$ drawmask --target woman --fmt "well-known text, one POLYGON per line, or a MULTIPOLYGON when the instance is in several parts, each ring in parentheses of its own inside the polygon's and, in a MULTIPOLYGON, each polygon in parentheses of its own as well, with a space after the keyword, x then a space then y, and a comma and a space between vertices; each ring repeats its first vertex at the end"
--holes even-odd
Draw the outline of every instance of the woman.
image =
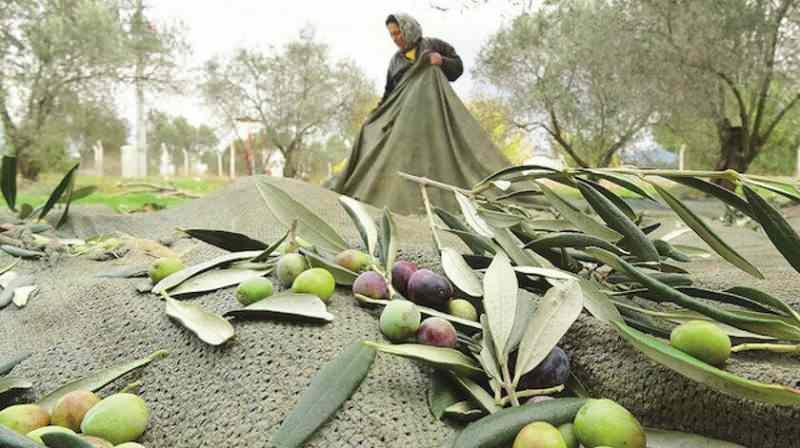
POLYGON ((391 38, 399 50, 391 59, 389 66, 384 94, 381 103, 389 96, 408 69, 415 63, 418 57, 427 57, 431 65, 439 66, 450 82, 456 81, 463 74, 463 63, 453 47, 445 41, 439 39, 422 37, 422 29, 419 23, 412 17, 406 14, 392 14, 386 19, 385 23, 391 38))
MULTIPOLYGON (((387 207, 397 214, 419 214, 425 212, 419 187, 397 173, 407 173, 436 180, 463 188, 470 187, 492 172, 505 167, 509 164, 492 144, 491 140, 472 116, 449 85, 463 73, 462 61, 452 46, 442 40, 423 37, 419 23, 406 14, 393 14, 386 19, 385 24, 392 39, 399 49, 389 64, 385 92, 378 107, 369 115, 355 143, 347 167, 335 182, 333 190, 378 207, 387 207)), ((452 192, 432 188, 428 193, 432 204, 454 212, 459 209, 452 192)))

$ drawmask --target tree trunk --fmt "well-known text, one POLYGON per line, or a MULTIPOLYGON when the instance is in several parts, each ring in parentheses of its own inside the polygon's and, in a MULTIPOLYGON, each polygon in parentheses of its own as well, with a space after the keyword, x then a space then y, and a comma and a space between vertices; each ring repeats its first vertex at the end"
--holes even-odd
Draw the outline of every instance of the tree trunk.
POLYGON ((297 159, 297 151, 291 148, 284 153, 285 159, 285 163, 283 172, 283 176, 289 178, 293 178, 297 177, 298 172, 297 159))
MULTIPOLYGON (((43 168, 40 161, 35 160, 32 156, 31 151, 31 144, 20 143, 15 145, 14 146, 14 152, 17 158, 17 171, 19 175, 28 180, 36 181, 43 168)), ((15 139, 16 142, 21 142, 23 139, 15 139)))
MULTIPOLYGON (((738 172, 742 173, 746 172, 753 159, 756 148, 753 144, 746 145, 743 130, 741 126, 733 126, 726 122, 719 125, 720 143, 720 156, 715 165, 715 169, 721 171, 732 169, 738 172)), ((729 180, 725 179, 718 179, 714 181, 718 185, 730 190, 734 190, 735 184, 729 180)))

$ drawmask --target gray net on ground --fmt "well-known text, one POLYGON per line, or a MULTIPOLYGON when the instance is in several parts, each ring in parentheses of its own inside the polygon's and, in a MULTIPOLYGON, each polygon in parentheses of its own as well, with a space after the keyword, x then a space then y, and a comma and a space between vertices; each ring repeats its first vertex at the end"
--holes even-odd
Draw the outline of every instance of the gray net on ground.
MULTIPOLYGON (((109 393, 137 380, 142 382, 141 393, 154 413, 142 441, 147 447, 268 447, 270 438, 319 368, 354 340, 382 340, 377 327, 377 311, 358 307, 347 289, 339 288, 329 308, 337 320, 324 326, 282 321, 236 321, 236 338, 221 348, 211 348, 166 317, 163 303, 155 296, 136 293, 135 280, 95 278, 96 274, 127 265, 150 261, 141 254, 133 254, 119 261, 97 262, 82 258, 65 258, 53 264, 26 261, 17 267, 20 272, 35 273, 41 292, 21 311, 12 306, 0 312, 0 355, 29 351, 35 354, 16 369, 14 373, 34 381, 37 396, 93 371, 166 348, 171 356, 109 386, 104 392, 109 393)), ((611 329, 584 315, 568 334, 563 345, 571 355, 575 372, 592 392, 620 401, 650 426, 694 432, 753 446, 798 446, 800 411, 729 398, 652 363, 625 344, 611 329)), ((356 395, 306 444, 310 447, 445 447, 458 429, 434 420, 425 403, 432 370, 410 361, 381 354, 356 395)), ((155 214, 124 216, 98 213, 95 209, 76 207, 65 232, 79 238, 120 231, 142 238, 158 239, 173 236, 176 227, 233 230, 270 242, 287 230, 270 216, 255 187, 256 180, 250 177, 206 198, 155 214)), ((798 306, 799 278, 761 236, 743 229, 719 229, 722 234, 762 269, 769 280, 758 283, 717 259, 690 265, 705 285, 719 287, 742 283, 764 288, 798 306)), ((797 387, 800 380, 798 357, 761 354, 738 355, 726 368, 752 379, 797 387)), ((332 224, 353 244, 358 244, 357 234, 332 192, 291 180, 274 180, 332 224)), ((402 256, 426 266, 437 265, 426 220, 397 217, 402 256)), ((221 313, 238 307, 232 288, 191 299, 205 308, 221 313)), ((197 245, 186 257, 189 263, 204 261, 223 252, 201 243, 181 239, 173 248, 179 252, 197 245)), ((460 242, 447 238, 448 245, 461 248, 460 242)), ((0 261, 4 265, 12 260, 4 255, 0 261)))

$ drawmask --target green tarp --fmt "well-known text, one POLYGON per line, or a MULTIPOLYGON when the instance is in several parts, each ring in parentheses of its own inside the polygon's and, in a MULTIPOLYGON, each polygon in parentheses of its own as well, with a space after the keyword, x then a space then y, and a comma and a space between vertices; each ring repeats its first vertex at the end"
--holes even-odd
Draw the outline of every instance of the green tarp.
MULTIPOLYGON (((471 187, 489 174, 510 164, 491 142, 490 138, 460 100, 439 68, 428 64, 421 59, 411 67, 388 99, 369 116, 356 141, 347 168, 334 184, 334 190, 378 207, 388 206, 394 213, 415 214, 424 212, 422 198, 418 185, 397 175, 400 171, 461 187, 471 187)), ((453 194, 437 189, 429 189, 432 204, 451 210, 458 210, 453 194)))

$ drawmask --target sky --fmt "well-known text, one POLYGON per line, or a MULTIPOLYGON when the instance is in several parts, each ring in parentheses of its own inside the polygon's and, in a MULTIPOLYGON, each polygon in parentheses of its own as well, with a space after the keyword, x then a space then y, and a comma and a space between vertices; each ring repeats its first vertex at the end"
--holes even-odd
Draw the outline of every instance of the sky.
MULTIPOLYGON (((377 91, 382 91, 389 59, 396 50, 384 26, 385 17, 390 13, 404 12, 416 17, 422 26, 424 35, 442 39, 454 46, 464 61, 466 73, 452 85, 462 98, 469 97, 476 88, 471 71, 480 48, 492 34, 517 12, 508 0, 490 0, 489 4, 463 9, 459 0, 405 0, 399 1, 367 0, 151 0, 147 18, 157 23, 181 21, 184 26, 193 51, 186 62, 187 67, 198 67, 205 61, 217 55, 226 55, 241 47, 265 49, 272 45, 278 47, 298 37, 300 30, 309 25, 314 26, 319 40, 328 44, 333 59, 348 58, 354 60, 374 83, 377 91), (450 8, 446 13, 434 6, 450 8)), ((173 98, 148 96, 148 105, 172 114, 185 116, 194 124, 212 124, 211 115, 198 98, 173 98)), ((133 89, 124 97, 121 106, 131 123, 135 123, 135 106, 133 89)))

